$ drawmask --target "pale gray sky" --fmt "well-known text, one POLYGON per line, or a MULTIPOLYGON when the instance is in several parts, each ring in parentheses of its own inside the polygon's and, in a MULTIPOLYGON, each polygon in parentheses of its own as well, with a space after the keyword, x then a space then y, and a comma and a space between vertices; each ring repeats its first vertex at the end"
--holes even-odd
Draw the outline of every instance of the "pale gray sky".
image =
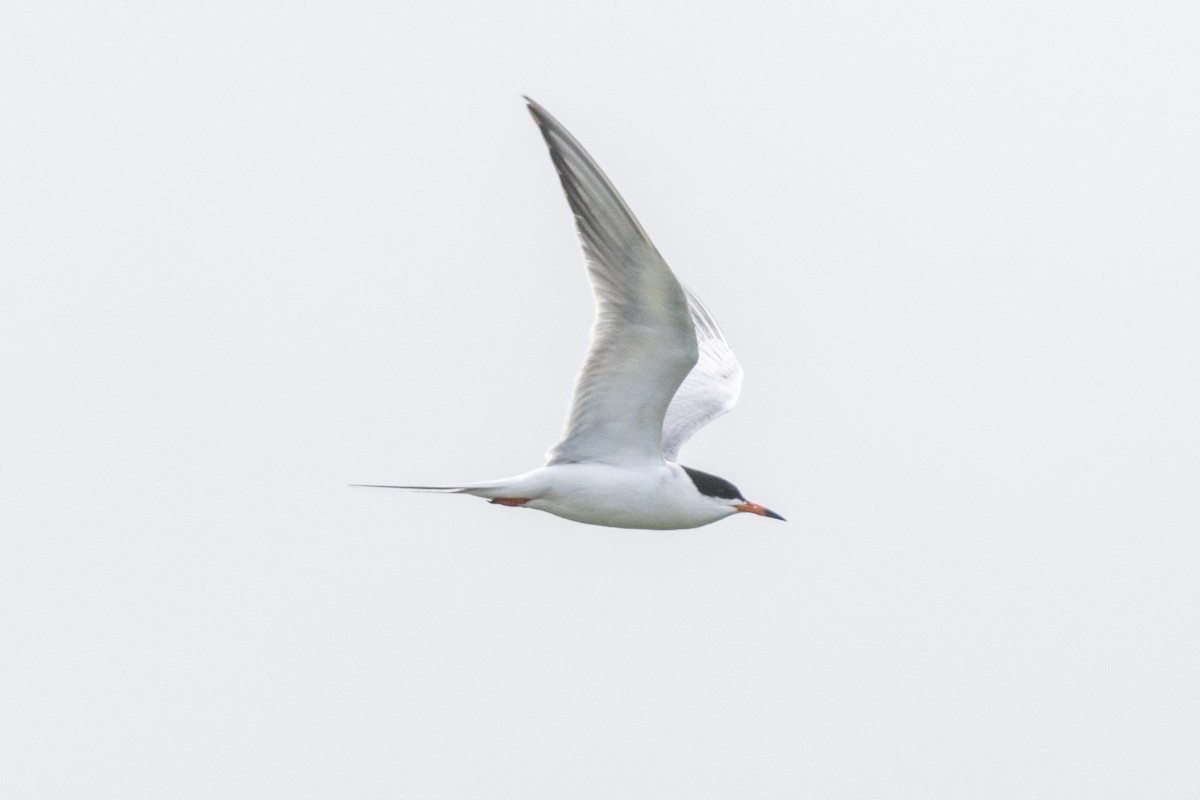
POLYGON ((9 3, 0 14, 0 528, 0 795, 45 798, 928 798, 1197 797, 1200 743, 1200 191, 1200 14, 1188 3, 603 3, 76 3, 9 3), (349 481, 434 483, 499 477, 535 467, 559 432, 592 309, 568 211, 522 92, 545 104, 598 158, 674 268, 718 316, 747 371, 741 405, 684 448, 684 463, 721 474, 790 522, 739 517, 696 531, 653 533, 601 529, 470 499, 347 489, 349 481))

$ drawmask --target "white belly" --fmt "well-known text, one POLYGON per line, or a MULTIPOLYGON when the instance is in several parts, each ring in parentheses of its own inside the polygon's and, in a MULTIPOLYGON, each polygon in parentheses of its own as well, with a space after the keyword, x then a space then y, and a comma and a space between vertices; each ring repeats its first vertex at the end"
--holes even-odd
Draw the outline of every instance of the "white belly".
POLYGON ((665 463, 641 469, 625 468, 594 464, 560 464, 540 469, 521 477, 529 481, 529 494, 533 497, 524 507, 543 511, 581 523, 627 528, 669 530, 704 526, 736 512, 733 508, 701 495, 685 472, 676 465, 665 463))

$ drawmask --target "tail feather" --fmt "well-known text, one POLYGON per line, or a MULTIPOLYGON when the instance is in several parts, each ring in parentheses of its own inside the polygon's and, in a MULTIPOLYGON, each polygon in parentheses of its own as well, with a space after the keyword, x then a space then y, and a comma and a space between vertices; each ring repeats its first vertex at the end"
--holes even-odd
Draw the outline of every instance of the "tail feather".
POLYGON ((367 484, 348 484, 352 487, 363 488, 384 488, 426 492, 453 493, 460 493, 466 491, 468 487, 428 486, 413 486, 391 485, 367 484))
POLYGON ((485 482, 453 486, 420 486, 398 485, 364 484, 348 484, 352 487, 367 488, 383 488, 422 492, 443 493, 464 493, 480 497, 491 498, 499 496, 506 496, 504 490, 505 482, 485 482))

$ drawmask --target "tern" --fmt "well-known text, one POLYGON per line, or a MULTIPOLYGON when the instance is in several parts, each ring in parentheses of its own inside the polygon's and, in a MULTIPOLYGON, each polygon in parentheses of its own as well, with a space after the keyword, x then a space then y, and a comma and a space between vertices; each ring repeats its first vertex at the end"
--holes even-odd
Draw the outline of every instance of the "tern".
POLYGON ((549 452, 544 466, 511 478, 451 486, 405 486, 357 484, 363 486, 473 495, 499 505, 541 510, 576 522, 620 528, 670 530, 704 526, 740 512, 782 520, 780 515, 746 499, 729 480, 676 463, 680 448, 699 428, 733 408, 740 392, 743 371, 715 320, 697 296, 678 281, 614 186, 575 138, 535 101, 525 97, 531 115, 541 131, 575 219, 597 308, 589 351, 577 379, 563 438, 549 452))

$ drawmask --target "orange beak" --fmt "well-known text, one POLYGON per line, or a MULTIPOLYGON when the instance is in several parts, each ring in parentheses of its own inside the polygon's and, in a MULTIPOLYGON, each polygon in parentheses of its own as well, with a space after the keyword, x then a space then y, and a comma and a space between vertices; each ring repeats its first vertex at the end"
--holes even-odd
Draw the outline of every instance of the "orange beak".
POLYGON ((758 504, 750 502, 735 504, 734 507, 738 512, 752 513, 758 515, 775 519, 786 521, 782 516, 758 504))

